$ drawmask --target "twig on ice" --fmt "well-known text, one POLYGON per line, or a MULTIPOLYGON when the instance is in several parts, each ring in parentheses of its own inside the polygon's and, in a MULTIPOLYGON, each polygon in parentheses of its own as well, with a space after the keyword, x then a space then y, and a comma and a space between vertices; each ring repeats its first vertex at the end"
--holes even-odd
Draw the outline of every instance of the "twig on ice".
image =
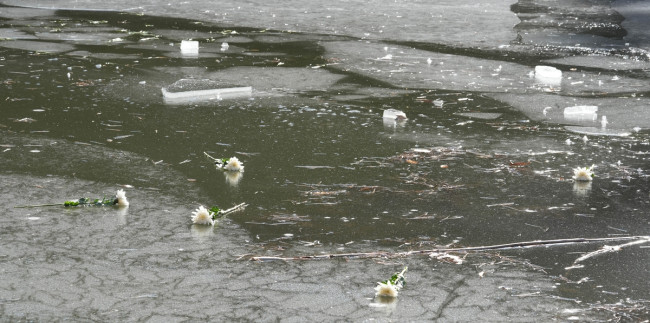
POLYGON ((224 215, 237 211, 246 207, 248 205, 245 203, 240 203, 240 204, 225 210, 219 212, 219 215, 224 215))
POLYGON ((586 254, 578 258, 573 263, 576 264, 590 258, 603 254, 620 251, 622 248, 635 245, 642 244, 650 242, 650 237, 644 237, 642 239, 619 245, 614 246, 610 246, 606 245, 600 249, 586 254))
POLYGON ((345 258, 374 258, 405 257, 414 255, 429 254, 436 252, 464 252, 483 251, 513 249, 538 247, 542 246, 565 245, 584 243, 591 243, 612 241, 635 240, 635 241, 617 247, 619 247, 650 242, 650 236, 626 236, 622 237, 600 238, 576 238, 566 239, 544 240, 529 241, 495 245, 458 248, 446 248, 400 252, 390 253, 392 252, 372 252, 354 253, 314 255, 291 257, 280 257, 262 256, 252 257, 251 260, 260 261, 270 261, 315 260, 345 258))

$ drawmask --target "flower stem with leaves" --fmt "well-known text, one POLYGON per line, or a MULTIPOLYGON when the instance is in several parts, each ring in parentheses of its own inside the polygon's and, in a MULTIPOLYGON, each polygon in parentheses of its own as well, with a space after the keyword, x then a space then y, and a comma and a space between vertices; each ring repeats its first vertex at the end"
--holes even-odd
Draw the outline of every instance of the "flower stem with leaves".
POLYGON ((128 206, 128 202, 125 195, 124 191, 120 189, 114 198, 108 198, 104 197, 101 199, 93 199, 85 197, 80 198, 76 200, 67 200, 62 203, 45 204, 31 205, 15 206, 14 208, 23 208, 40 207, 57 206, 72 207, 95 206, 114 206, 112 205, 128 206))

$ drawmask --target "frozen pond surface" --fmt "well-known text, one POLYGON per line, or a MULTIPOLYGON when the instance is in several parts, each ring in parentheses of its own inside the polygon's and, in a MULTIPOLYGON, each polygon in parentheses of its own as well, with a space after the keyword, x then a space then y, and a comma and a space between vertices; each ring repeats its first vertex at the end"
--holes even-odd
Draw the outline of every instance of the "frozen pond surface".
POLYGON ((648 4, 640 1, 456 1, 334 2, 307 6, 300 1, 264 2, 214 2, 124 1, 4 1, 0 9, 0 163, 1 245, 0 317, 8 321, 241 320, 270 321, 422 321, 487 321, 648 320, 650 242, 611 248, 630 241, 579 243, 463 254, 462 265, 429 256, 275 262, 248 261, 252 256, 294 256, 383 251, 390 253, 446 247, 471 247, 539 240, 647 236, 650 229, 648 167, 650 149, 648 4), (111 197, 117 189, 126 189, 130 207, 65 208, 61 207, 17 208, 13 206, 59 202, 82 197, 111 197), (407 265, 407 283, 396 302, 386 304, 374 299, 374 285, 407 265), (200 205, 227 208, 244 201, 250 205, 209 227, 191 224, 191 212, 200 205), (181 91, 249 88, 253 91, 225 97, 224 90, 195 99, 163 100, 163 88, 181 91), (245 164, 245 172, 235 174, 218 171, 204 155, 237 157, 245 164), (595 178, 583 183, 572 180, 573 168, 593 166, 595 178), (180 50, 182 40, 199 41, 198 53, 180 50), (407 117, 382 118, 389 108, 407 117))

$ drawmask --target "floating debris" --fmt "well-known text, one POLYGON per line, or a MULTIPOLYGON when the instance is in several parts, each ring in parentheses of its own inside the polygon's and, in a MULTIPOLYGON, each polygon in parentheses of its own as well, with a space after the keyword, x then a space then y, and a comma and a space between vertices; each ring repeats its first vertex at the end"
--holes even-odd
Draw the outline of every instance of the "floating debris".
POLYGON ((405 113, 402 111, 395 109, 385 109, 383 113, 383 118, 385 119, 398 120, 404 120, 408 119, 405 113))
POLYGON ((564 110, 564 118, 569 121, 594 121, 597 119, 597 115, 598 107, 596 106, 574 106, 570 107, 566 107, 564 110))
POLYGON ((197 41, 183 40, 181 43, 180 47, 181 53, 183 56, 198 56, 199 54, 199 42, 197 41))
POLYGON ((165 104, 184 104, 194 102, 239 98, 252 96, 252 87, 248 86, 243 87, 239 86, 234 87, 226 85, 207 79, 181 79, 169 86, 161 89, 165 104))
POLYGON ((562 76, 562 71, 556 68, 548 66, 536 66, 534 73, 535 81, 540 84, 552 86, 558 86, 561 84, 562 76))

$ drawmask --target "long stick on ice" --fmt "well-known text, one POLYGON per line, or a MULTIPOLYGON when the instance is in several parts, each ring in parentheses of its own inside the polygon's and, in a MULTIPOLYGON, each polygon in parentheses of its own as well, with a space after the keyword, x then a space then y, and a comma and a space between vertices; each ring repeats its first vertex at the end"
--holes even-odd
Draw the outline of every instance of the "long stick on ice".
POLYGON ((625 246, 650 242, 650 236, 625 236, 623 237, 601 238, 576 238, 566 239, 544 240, 529 241, 495 245, 457 248, 445 248, 399 252, 384 252, 380 251, 374 252, 350 253, 336 254, 314 255, 291 257, 280 257, 264 256, 252 257, 251 260, 260 261, 270 261, 315 260, 344 258, 378 258, 405 257, 414 255, 427 254, 435 252, 467 252, 514 249, 538 247, 545 246, 545 247, 561 245, 570 245, 584 243, 592 243, 612 241, 637 240, 620 246, 625 246))

